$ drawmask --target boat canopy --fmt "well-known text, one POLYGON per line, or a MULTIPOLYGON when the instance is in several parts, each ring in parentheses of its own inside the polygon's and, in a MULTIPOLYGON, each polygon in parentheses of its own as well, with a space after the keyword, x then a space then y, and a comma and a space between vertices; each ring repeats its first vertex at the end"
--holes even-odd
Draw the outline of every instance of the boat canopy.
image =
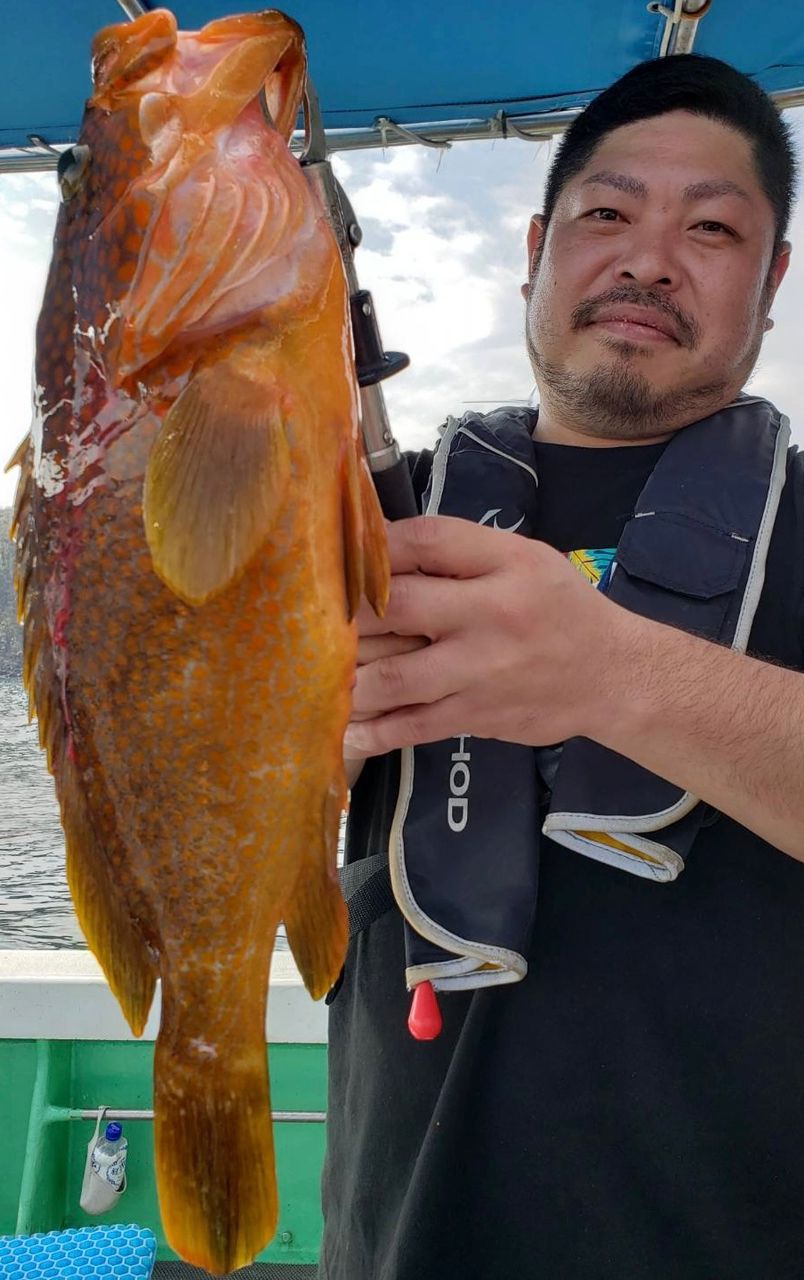
MULTIPOLYGON (((688 51, 717 56, 752 76, 784 106, 804 102, 804 25, 801 0, 628 0, 410 0, 393 5, 370 0, 295 0, 287 5, 306 32, 310 65, 331 150, 425 141, 439 146, 456 137, 544 136, 560 131, 599 91, 641 60, 688 51)), ((53 167, 56 158, 50 150, 75 142, 90 85, 89 52, 92 36, 103 27, 160 6, 152 0, 7 0, 3 7, 0 53, 0 170, 53 167)), ((249 0, 175 0, 171 7, 182 29, 197 29, 223 14, 268 7, 249 0)))

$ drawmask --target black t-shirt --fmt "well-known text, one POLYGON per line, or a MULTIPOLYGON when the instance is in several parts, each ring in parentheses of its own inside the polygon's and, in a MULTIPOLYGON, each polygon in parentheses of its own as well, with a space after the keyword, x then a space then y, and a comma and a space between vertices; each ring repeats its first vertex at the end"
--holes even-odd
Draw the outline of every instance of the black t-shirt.
MULTIPOLYGON (((321 1280, 800 1280, 804 1273, 804 866, 723 816, 701 830, 678 881, 661 886, 544 841, 528 976, 518 984, 439 997, 445 1026, 437 1041, 419 1044, 408 1033, 402 922, 396 910, 378 920, 351 943, 342 987, 331 1008, 328 1148, 323 1183, 325 1222, 321 1280)), ((662 446, 600 449, 539 444, 541 538, 565 552, 614 546, 662 446)), ((804 468, 792 453, 749 651, 802 668, 804 468)), ((395 799, 398 755, 369 761, 353 794, 346 853, 350 861, 383 848, 395 799)), ((423 455, 413 473, 422 488, 431 456, 423 455)))

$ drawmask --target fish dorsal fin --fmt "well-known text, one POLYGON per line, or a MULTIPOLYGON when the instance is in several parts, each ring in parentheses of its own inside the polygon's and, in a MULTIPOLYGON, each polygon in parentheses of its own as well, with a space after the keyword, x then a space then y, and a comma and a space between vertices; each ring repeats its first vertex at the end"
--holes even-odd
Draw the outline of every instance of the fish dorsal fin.
POLYGON ((26 434, 24 438, 22 439, 4 468, 4 472, 8 472, 15 467, 22 466, 31 446, 31 439, 30 434, 26 434))
POLYGON ((156 574, 186 603, 199 606, 237 580, 269 536, 285 502, 291 465, 282 394, 278 386, 256 368, 249 371, 224 362, 205 369, 191 380, 168 413, 147 464, 144 491, 145 530, 156 574))
POLYGON ((22 445, 15 456, 22 465, 13 526, 17 542, 16 587, 19 618, 24 621, 23 678, 28 695, 30 716, 37 716, 40 747, 45 749, 48 768, 55 779, 65 837, 68 882, 79 921, 90 948, 100 963, 133 1033, 141 1036, 151 1006, 157 974, 157 956, 146 940, 143 923, 147 910, 144 898, 121 875, 121 842, 115 816, 96 757, 84 774, 75 763, 70 727, 65 719, 63 668, 59 670, 45 604, 45 577, 49 566, 39 544, 32 504, 34 490, 33 450, 22 445), (87 800, 91 786, 92 804, 87 800))

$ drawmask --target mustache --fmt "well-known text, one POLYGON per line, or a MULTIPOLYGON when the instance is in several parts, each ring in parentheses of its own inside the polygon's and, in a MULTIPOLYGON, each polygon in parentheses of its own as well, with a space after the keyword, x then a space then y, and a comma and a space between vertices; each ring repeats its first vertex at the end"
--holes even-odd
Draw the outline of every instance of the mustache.
POLYGON ((594 321, 596 314, 601 308, 617 304, 630 305, 651 309, 667 317, 672 321, 678 341, 683 346, 694 348, 700 340, 700 329, 694 320, 686 315, 664 295, 632 287, 621 287, 580 303, 571 313, 571 327, 576 330, 594 321))

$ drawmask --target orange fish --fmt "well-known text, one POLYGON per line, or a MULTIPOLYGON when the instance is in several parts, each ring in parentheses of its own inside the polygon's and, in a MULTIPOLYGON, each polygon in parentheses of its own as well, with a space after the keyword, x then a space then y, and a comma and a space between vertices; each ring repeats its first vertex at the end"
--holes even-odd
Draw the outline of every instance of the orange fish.
POLYGON ((167 10, 100 31, 93 44, 93 88, 79 140, 59 166, 63 199, 37 338, 35 409, 31 435, 12 460, 23 467, 15 507, 18 600, 24 627, 24 676, 58 794, 66 839, 68 879, 82 928, 135 1035, 142 1032, 160 976, 163 1014, 155 1055, 155 1147, 161 1213, 169 1243, 187 1260, 221 1274, 249 1263, 276 1231, 277 1206, 265 1039, 269 961, 280 920, 310 994, 319 998, 338 977, 348 926, 336 874, 337 831, 346 793, 341 753, 356 657, 354 613, 362 593, 381 612, 389 589, 384 526, 362 451, 345 279, 335 239, 287 143, 298 113, 307 66, 301 29, 277 11, 228 18, 182 33, 167 10))

